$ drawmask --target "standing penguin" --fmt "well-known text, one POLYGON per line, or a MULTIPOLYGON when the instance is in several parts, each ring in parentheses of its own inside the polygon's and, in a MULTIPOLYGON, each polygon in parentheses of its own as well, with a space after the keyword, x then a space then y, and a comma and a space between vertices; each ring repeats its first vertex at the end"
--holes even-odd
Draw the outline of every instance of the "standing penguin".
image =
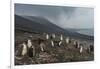
POLYGON ((67 45, 69 42, 69 37, 68 36, 65 40, 67 45))
POLYGON ((46 39, 48 40, 49 39, 49 35, 47 33, 46 35, 46 39))
POLYGON ((62 42, 63 38, 63 35, 61 34, 60 39, 62 42))
POLYGON ((74 41, 73 43, 75 47, 75 48, 79 48, 79 46, 78 41, 74 41))
POLYGON ((94 51, 94 47, 91 43, 90 47, 90 51, 93 52, 94 51))
POLYGON ((55 39, 56 35, 55 37, 55 34, 52 34, 53 39, 55 39))
POLYGON ((54 47, 54 41, 52 39, 51 42, 52 47, 54 47))
POLYGON ((35 56, 35 46, 32 45, 32 42, 29 38, 27 42, 28 50, 28 56, 31 57, 35 56))
POLYGON ((40 48, 42 52, 44 51, 46 50, 44 50, 46 46, 42 41, 40 44, 40 48))
POLYGON ((62 42, 61 40, 59 43, 59 47, 62 43, 62 42))
POLYGON ((32 46, 28 49, 28 53, 29 57, 34 57, 35 55, 35 48, 36 47, 32 46))
POLYGON ((83 46, 81 44, 79 49, 81 50, 79 50, 80 54, 83 52, 83 46))
POLYGON ((28 39, 27 44, 27 45, 29 49, 32 45, 32 43, 30 39, 28 39))
POLYGON ((24 43, 21 45, 23 46, 22 51, 22 56, 26 55, 28 51, 27 49, 27 45, 24 43))
POLYGON ((80 42, 78 42, 77 48, 81 47, 80 46, 80 42))
POLYGON ((88 52, 90 53, 94 51, 94 49, 93 45, 89 45, 88 52))

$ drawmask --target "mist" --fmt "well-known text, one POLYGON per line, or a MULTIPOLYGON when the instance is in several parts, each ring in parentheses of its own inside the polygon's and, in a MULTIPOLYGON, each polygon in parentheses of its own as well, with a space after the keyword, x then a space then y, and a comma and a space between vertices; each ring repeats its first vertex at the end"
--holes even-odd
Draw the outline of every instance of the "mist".
POLYGON ((19 15, 32 16, 36 16, 43 17, 49 20, 53 23, 63 28, 75 28, 75 29, 79 28, 77 29, 82 28, 88 28, 93 29, 94 27, 94 9, 92 8, 80 7, 76 7, 62 6, 50 6, 46 5, 48 6, 44 5, 36 5, 22 4, 15 4, 15 14, 19 15))

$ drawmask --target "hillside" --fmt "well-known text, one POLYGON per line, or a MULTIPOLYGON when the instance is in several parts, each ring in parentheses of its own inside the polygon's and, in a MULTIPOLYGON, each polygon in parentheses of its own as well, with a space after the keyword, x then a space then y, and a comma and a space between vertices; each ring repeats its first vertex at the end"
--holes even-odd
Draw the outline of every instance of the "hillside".
POLYGON ((92 40, 95 38, 93 36, 83 35, 76 32, 73 32, 69 30, 66 30, 54 24, 48 20, 44 18, 39 17, 27 16, 23 16, 15 15, 15 29, 21 30, 29 32, 35 32, 44 33, 42 32, 51 33, 62 34, 66 36, 69 36, 73 38, 81 38, 87 40, 92 40))

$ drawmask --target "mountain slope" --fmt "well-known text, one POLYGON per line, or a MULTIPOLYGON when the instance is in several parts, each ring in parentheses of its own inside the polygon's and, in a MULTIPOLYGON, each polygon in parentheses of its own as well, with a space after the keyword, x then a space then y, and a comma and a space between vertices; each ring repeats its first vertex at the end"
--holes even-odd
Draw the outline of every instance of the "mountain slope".
POLYGON ((16 29, 24 29, 24 30, 28 30, 28 31, 37 31, 37 32, 49 32, 49 33, 57 33, 57 32, 63 32, 63 29, 60 28, 61 27, 55 26, 55 25, 51 25, 51 23, 48 21, 48 23, 49 25, 47 26, 46 24, 45 25, 41 23, 44 23, 46 20, 43 22, 40 23, 40 22, 37 21, 41 19, 38 19, 33 21, 33 20, 30 20, 26 18, 23 18, 22 16, 15 15, 15 27, 16 27, 16 29), (51 25, 51 26, 50 25, 51 25))
MULTIPOLYGON (((51 29, 53 33, 55 33, 60 32, 58 33, 62 32, 60 33, 65 33, 65 29, 61 28, 58 26, 49 21, 49 20, 42 17, 30 16, 22 16, 22 17, 32 21, 34 21, 47 27, 48 27, 49 30, 48 33, 51 29)), ((67 32, 67 34, 68 34, 68 33, 67 32)))
POLYGON ((43 18, 39 17, 27 16, 23 16, 15 15, 15 29, 20 30, 22 30, 30 32, 44 32, 51 33, 62 34, 66 36, 69 36, 78 38, 89 39, 93 39, 93 37, 85 35, 82 35, 78 33, 66 30, 62 28, 61 28, 47 20, 43 18))

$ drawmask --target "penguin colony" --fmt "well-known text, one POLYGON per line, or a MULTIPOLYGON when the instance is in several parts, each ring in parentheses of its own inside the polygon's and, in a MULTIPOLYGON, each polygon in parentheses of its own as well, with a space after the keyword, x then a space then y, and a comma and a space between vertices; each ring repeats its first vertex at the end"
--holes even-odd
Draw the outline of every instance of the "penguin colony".
MULTIPOLYGON (((76 40, 73 40, 72 42, 71 38, 67 37, 66 36, 64 40, 64 36, 61 34, 59 38, 59 41, 55 42, 56 36, 57 38, 56 34, 53 33, 52 35, 46 34, 45 37, 46 41, 50 40, 51 47, 55 47, 57 44, 59 47, 63 45, 64 41, 66 44, 66 46, 71 43, 73 42, 73 46, 78 49, 80 54, 82 54, 84 51, 84 46, 80 41, 76 40)), ((34 43, 31 39, 27 39, 27 41, 26 42, 22 42, 21 47, 22 47, 20 52, 21 54, 21 56, 26 56, 26 55, 32 58, 33 57, 35 56, 36 52, 34 51, 36 51, 35 47, 37 47, 32 43, 34 43)), ((38 39, 39 49, 40 47, 41 52, 45 52, 46 50, 46 43, 40 39, 38 39)), ((93 44, 90 44, 88 48, 86 49, 88 53, 90 53, 94 51, 94 47, 93 44)), ((16 52, 18 52, 17 50, 16 52)))

